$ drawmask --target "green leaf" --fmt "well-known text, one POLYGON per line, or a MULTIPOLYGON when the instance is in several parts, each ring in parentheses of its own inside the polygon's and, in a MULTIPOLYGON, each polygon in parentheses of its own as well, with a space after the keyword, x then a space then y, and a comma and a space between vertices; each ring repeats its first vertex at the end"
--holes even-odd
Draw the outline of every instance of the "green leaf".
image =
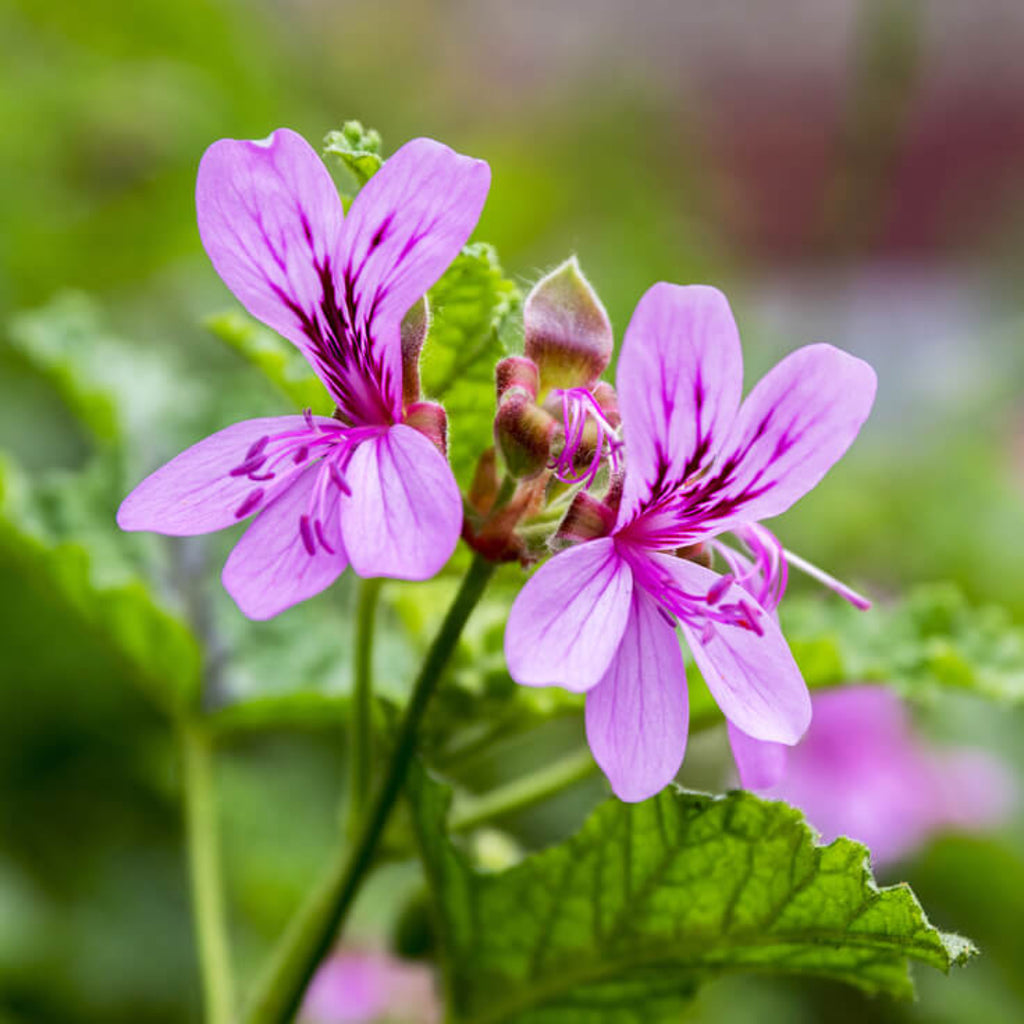
POLYGON ((299 410, 309 408, 315 413, 329 416, 333 411, 333 404, 324 386, 317 377, 302 354, 291 344, 243 313, 231 311, 208 317, 205 322, 210 331, 257 369, 299 410))
POLYGON ((521 297, 518 286, 504 276, 493 247, 482 242, 467 245, 428 295, 431 321, 421 360, 421 380, 425 396, 445 404, 449 422, 450 459, 458 482, 465 488, 470 482, 479 454, 492 443, 492 427, 495 409, 494 365, 506 352, 507 335, 511 332, 521 297))
POLYGON ((12 582, 5 586, 6 595, 17 600, 19 613, 31 606, 32 616, 46 622, 53 641, 60 643, 61 623, 72 619, 95 637, 134 683, 143 688, 162 709, 173 714, 198 700, 201 676, 201 652, 195 637, 183 623, 159 606, 140 579, 122 574, 117 581, 98 581, 91 550, 81 543, 53 543, 30 525, 26 510, 28 485, 11 462, 0 461, 0 573, 12 582))
POLYGON ((152 435, 154 426, 171 418, 175 407, 195 401, 194 391, 183 390, 168 358, 114 336, 106 326, 97 303, 82 293, 63 293, 41 309, 14 316, 8 331, 8 343, 46 378, 98 443, 118 443, 126 432, 137 431, 152 435))
POLYGON ((475 870, 444 833, 450 794, 420 773, 411 782, 413 813, 424 862, 437 898, 451 1020, 476 1024, 618 1024, 675 1021, 701 981, 730 971, 776 972, 838 979, 870 992, 912 996, 909 960, 946 971, 976 952, 966 940, 934 930, 907 885, 878 889, 870 873, 866 848, 843 837, 823 849, 797 810, 740 792, 717 798, 670 788, 647 802, 631 805, 611 800, 598 808, 574 837, 498 874, 475 870))
POLYGON ((359 121, 351 120, 344 123, 342 129, 329 132, 324 139, 323 152, 325 156, 334 155, 355 179, 360 188, 378 171, 383 162, 381 151, 381 136, 375 129, 365 129, 359 121))

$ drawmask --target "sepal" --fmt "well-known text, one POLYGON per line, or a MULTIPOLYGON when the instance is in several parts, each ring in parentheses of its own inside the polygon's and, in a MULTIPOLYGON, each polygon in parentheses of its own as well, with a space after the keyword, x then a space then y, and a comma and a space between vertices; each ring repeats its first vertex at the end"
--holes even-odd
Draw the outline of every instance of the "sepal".
POLYGON ((593 387, 610 362, 613 349, 613 333, 608 315, 596 293, 581 271, 574 256, 536 283, 526 300, 524 308, 524 354, 536 364, 540 372, 540 395, 545 395, 551 388, 593 387))

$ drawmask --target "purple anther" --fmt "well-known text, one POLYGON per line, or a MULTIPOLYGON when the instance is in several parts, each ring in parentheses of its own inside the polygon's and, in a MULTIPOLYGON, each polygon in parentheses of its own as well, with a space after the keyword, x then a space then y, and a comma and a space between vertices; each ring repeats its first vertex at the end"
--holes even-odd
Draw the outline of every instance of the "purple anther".
POLYGON ((735 580, 731 574, 725 574, 718 579, 708 590, 706 596, 706 601, 708 605, 713 606, 718 603, 728 590, 735 580))
POLYGON ((299 521, 299 530, 302 541, 307 553, 311 556, 316 555, 316 546, 308 515, 301 515, 299 521))
POLYGON ((316 538, 324 550, 331 555, 335 554, 335 550, 326 540, 321 520, 318 518, 313 521, 316 538))
POLYGON ((234 513, 236 518, 240 519, 245 517, 253 511, 261 501, 264 495, 264 489, 257 487, 251 491, 237 508, 234 513))
POLYGON ((264 435, 252 444, 249 448, 246 454, 246 461, 251 460, 262 453, 270 439, 270 435, 264 435))

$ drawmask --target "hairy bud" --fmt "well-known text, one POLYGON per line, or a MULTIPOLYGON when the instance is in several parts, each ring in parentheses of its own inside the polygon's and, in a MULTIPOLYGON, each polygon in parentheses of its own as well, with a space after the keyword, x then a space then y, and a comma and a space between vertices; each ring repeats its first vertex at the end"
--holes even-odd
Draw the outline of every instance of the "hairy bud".
POLYGON ((493 447, 485 450, 481 455, 476 465, 468 496, 469 502, 473 509, 482 514, 488 514, 493 507, 500 485, 496 451, 493 447))
POLYGON ((426 297, 421 297, 409 310, 402 321, 400 334, 402 361, 403 402, 407 406, 417 402, 421 395, 419 368, 420 355, 429 325, 429 312, 426 297))
POLYGON ((425 436, 435 445, 443 456, 447 457, 447 416, 445 410, 439 403, 424 401, 414 403, 408 407, 404 419, 405 423, 425 436))
POLYGON ((539 372, 535 363, 530 359, 520 356, 509 356, 499 361, 495 368, 497 398, 500 403, 509 392, 513 390, 532 401, 536 400, 539 389, 539 372))
POLYGON ((554 417, 527 398, 517 393, 517 388, 508 390, 499 406, 494 425, 496 443, 512 476, 526 478, 534 476, 546 468, 551 452, 551 444, 557 425, 554 417))
POLYGON ((614 526, 617 513, 605 503, 583 490, 576 495, 551 542, 551 546, 557 549, 563 548, 579 542, 596 539, 608 535, 614 526))
POLYGON ((525 353, 540 370, 540 391, 542 395, 553 388, 592 387, 609 363, 613 348, 612 328, 607 313, 595 292, 580 270, 576 258, 572 257, 537 283, 527 298, 524 307, 525 353))

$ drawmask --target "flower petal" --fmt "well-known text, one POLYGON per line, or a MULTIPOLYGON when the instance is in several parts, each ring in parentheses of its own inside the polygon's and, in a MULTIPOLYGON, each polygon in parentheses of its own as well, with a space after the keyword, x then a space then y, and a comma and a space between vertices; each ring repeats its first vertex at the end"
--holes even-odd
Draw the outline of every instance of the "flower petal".
POLYGON ((325 289, 329 290, 343 223, 343 211, 337 190, 323 161, 302 137, 283 127, 261 141, 222 139, 210 146, 200 162, 196 190, 198 228, 204 247, 221 279, 249 312, 298 346, 323 378, 323 353, 309 327, 322 321, 325 289))
POLYGON ((728 523, 755 521, 780 514, 813 488, 850 447, 871 410, 876 390, 876 374, 867 363, 827 344, 802 347, 782 361, 760 381, 744 402, 714 474, 726 473, 728 477, 719 490, 718 504, 725 506, 714 532, 728 529, 728 523))
POLYGON ((657 283, 641 299, 627 328, 618 365, 616 385, 624 432, 628 468, 618 523, 622 525, 632 520, 657 486, 677 483, 689 477, 711 461, 729 431, 739 405, 742 388, 742 356, 737 328, 725 296, 715 288, 657 283))
POLYGON ((485 162, 461 155, 434 140, 422 138, 410 141, 393 154, 358 194, 346 218, 342 241, 343 261, 339 271, 340 280, 352 304, 351 322, 365 331, 389 388, 401 389, 400 322, 412 305, 434 284, 458 254, 477 223, 489 189, 491 172, 485 162))
MULTIPOLYGON (((699 630, 684 623, 683 631, 706 683, 726 718, 750 737, 792 745, 799 741, 811 719, 811 706, 807 687, 775 619, 757 604, 745 590, 734 583, 718 596, 717 607, 743 602, 756 614, 761 635, 748 628, 714 622, 710 637, 703 639, 699 630)), ((693 594, 705 594, 723 577, 690 561, 656 553, 650 557, 671 576, 683 591, 693 594)))
POLYGON ((245 615, 251 619, 264 620, 320 592, 337 579, 347 564, 338 521, 338 489, 332 486, 328 492, 326 512, 322 522, 322 535, 333 552, 318 543, 314 554, 310 554, 300 532, 300 517, 307 514, 318 475, 315 467, 302 472, 251 524, 230 554, 222 573, 222 583, 245 615))
POLYGON ((557 554, 531 577, 512 605, 505 633, 505 654, 510 674, 517 683, 532 686, 560 686, 579 693, 591 689, 602 679, 620 643, 630 611, 633 588, 633 573, 620 557, 611 538, 604 538, 587 542, 557 554))
POLYGON ((665 622, 654 600, 638 587, 633 593, 632 605, 621 643, 600 683, 586 694, 586 730, 591 751, 619 798, 630 803, 643 800, 658 792, 673 779, 681 766, 685 751, 688 726, 688 700, 684 662, 675 630, 665 622))
POLYGON ((305 428, 305 419, 299 416, 254 419, 232 425, 190 447, 142 481, 122 502, 117 515, 118 526, 127 531, 150 531, 173 536, 187 536, 207 533, 231 526, 267 505, 290 479, 291 473, 282 474, 276 481, 259 484, 243 475, 233 476, 230 471, 242 464, 251 445, 266 436, 305 428), (258 489, 262 494, 256 502, 251 501, 258 489))
POLYGON ((421 580, 434 576, 449 559, 460 537, 463 513, 461 496, 448 463, 430 440, 409 426, 399 424, 382 432, 358 446, 344 472, 352 493, 342 497, 342 531, 352 567, 361 576, 421 580))
POLYGON ((727 722, 727 728, 729 741, 741 784, 745 789, 753 791, 766 789, 776 785, 784 776, 786 771, 788 750, 787 745, 775 742, 754 739, 735 726, 732 722, 727 722))

